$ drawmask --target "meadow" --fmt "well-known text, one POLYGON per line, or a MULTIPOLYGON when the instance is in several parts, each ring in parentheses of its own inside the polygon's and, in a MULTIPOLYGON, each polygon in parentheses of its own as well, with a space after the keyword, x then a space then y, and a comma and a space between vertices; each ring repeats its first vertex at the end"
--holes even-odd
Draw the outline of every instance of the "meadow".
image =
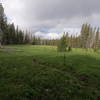
POLYGON ((4 48, 0 49, 0 100, 100 100, 100 51, 96 52, 92 50, 77 49, 73 49, 71 52, 67 52, 61 53, 63 52, 57 52, 57 48, 54 46, 42 46, 22 45, 17 45, 13 46, 4 46, 4 48), (66 57, 63 56, 65 55, 66 57))

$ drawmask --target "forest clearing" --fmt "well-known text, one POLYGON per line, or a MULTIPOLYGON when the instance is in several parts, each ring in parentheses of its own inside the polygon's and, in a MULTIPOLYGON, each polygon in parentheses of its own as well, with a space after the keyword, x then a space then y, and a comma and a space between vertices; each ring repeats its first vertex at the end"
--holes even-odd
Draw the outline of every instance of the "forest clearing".
POLYGON ((48 100, 46 99, 53 100, 96 100, 100 99, 100 51, 96 52, 92 50, 87 51, 83 49, 74 49, 70 52, 57 52, 57 48, 54 46, 44 46, 20 45, 16 45, 14 46, 4 46, 4 48, 0 49, 0 100, 34 100, 48 100), (64 55, 66 56, 65 59, 65 66, 64 63, 64 55))

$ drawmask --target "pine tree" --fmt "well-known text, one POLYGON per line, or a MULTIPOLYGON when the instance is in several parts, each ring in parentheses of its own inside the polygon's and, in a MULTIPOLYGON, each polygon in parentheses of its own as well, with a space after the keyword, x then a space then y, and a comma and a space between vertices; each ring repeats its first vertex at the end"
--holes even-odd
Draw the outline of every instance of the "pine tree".
POLYGON ((24 37, 24 42, 25 44, 29 44, 30 40, 30 38, 28 32, 26 30, 26 33, 24 37))
POLYGON ((29 34, 28 34, 24 36, 24 32, 21 30, 19 30, 18 25, 16 29, 15 30, 15 26, 14 23, 10 24, 7 23, 7 19, 4 13, 4 9, 2 5, 1 3, 0 6, 0 48, 2 43, 3 44, 5 45, 6 43, 6 45, 11 44, 23 44, 24 37, 26 42, 26 39, 28 43, 29 41, 30 37, 29 39, 29 34))
POLYGON ((3 42, 5 35, 6 28, 7 22, 4 12, 4 9, 1 3, 0 4, 0 47, 3 42))
POLYGON ((89 48, 89 45, 91 44, 89 44, 92 32, 92 26, 91 28, 90 24, 83 24, 81 29, 81 33, 80 38, 81 36, 81 47, 84 48, 89 48))
POLYGON ((58 51, 63 52, 65 52, 67 47, 66 34, 64 32, 64 34, 60 40, 58 44, 58 51))
POLYGON ((99 38, 100 40, 100 32, 98 27, 95 38, 95 44, 94 51, 97 51, 99 49, 100 45, 99 38))

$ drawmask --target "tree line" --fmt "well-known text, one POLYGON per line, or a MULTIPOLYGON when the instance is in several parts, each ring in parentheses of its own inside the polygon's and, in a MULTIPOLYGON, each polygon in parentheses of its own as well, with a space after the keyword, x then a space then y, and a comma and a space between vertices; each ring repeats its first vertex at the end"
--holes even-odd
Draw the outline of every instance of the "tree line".
POLYGON ((66 47, 70 48, 68 50, 71 48, 83 48, 88 50, 89 49, 94 49, 94 51, 96 51, 100 49, 100 30, 98 26, 98 28, 94 27, 93 27, 89 24, 83 24, 81 28, 81 30, 80 35, 76 36, 78 35, 74 36, 68 36, 68 33, 64 34, 62 38, 60 40, 58 47, 60 50, 60 51, 64 50, 62 51, 66 51, 66 47))
POLYGON ((63 36, 59 39, 44 40, 40 38, 36 38, 34 35, 34 37, 32 41, 33 41, 33 45, 51 45, 58 46, 58 49, 62 51, 64 50, 65 52, 67 48, 68 50, 72 48, 79 48, 90 49, 94 49, 96 51, 100 49, 100 31, 99 27, 95 28, 97 27, 92 27, 91 25, 86 23, 87 24, 84 24, 82 25, 80 35, 72 35, 70 36, 68 32, 64 32, 63 36))
POLYGON ((5 14, 4 13, 4 9, 1 3, 0 6, 0 46, 2 43, 2 45, 17 44, 28 44, 29 43, 31 39, 31 34, 30 36, 29 32, 25 31, 27 32, 22 31, 18 26, 16 28, 14 24, 15 23, 11 23, 11 24, 7 22, 7 18, 5 14))
POLYGON ((2 34, 1 38, 2 36, 1 41, 2 46, 3 45, 16 44, 28 44, 30 41, 30 37, 28 33, 26 33, 20 29, 19 30, 18 25, 16 29, 13 23, 11 24, 4 24, 6 25, 2 24, 1 27, 2 25, 1 31, 2 29, 2 34))
POLYGON ((33 36, 27 31, 26 32, 21 30, 18 26, 16 28, 14 24, 14 23, 9 24, 7 21, 7 19, 4 13, 4 9, 2 5, 0 3, 0 45, 3 44, 1 45, 17 44, 25 44, 42 45, 52 45, 57 46, 59 51, 66 51, 66 49, 69 50, 71 50, 71 48, 79 48, 90 49, 94 49, 96 51, 100 49, 100 29, 96 27, 92 27, 89 23, 88 25, 87 23, 82 25, 80 35, 72 35, 70 36, 68 32, 64 32, 64 35, 60 38, 62 39, 50 39, 52 40, 46 39, 41 39, 41 37, 37 37, 33 36))

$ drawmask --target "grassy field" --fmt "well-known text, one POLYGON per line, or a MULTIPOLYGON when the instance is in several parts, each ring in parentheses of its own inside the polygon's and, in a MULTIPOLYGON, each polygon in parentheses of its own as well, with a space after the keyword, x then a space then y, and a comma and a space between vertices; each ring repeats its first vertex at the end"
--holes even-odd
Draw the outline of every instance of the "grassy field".
POLYGON ((100 52, 96 52, 96 53, 91 50, 87 51, 82 49, 75 49, 74 48, 72 52, 61 53, 57 52, 56 47, 46 46, 25 46, 21 45, 23 46, 6 46, 2 49, 0 49, 0 100, 100 100, 100 52), (64 63, 64 53, 66 56, 66 62, 64 66, 64 63))

